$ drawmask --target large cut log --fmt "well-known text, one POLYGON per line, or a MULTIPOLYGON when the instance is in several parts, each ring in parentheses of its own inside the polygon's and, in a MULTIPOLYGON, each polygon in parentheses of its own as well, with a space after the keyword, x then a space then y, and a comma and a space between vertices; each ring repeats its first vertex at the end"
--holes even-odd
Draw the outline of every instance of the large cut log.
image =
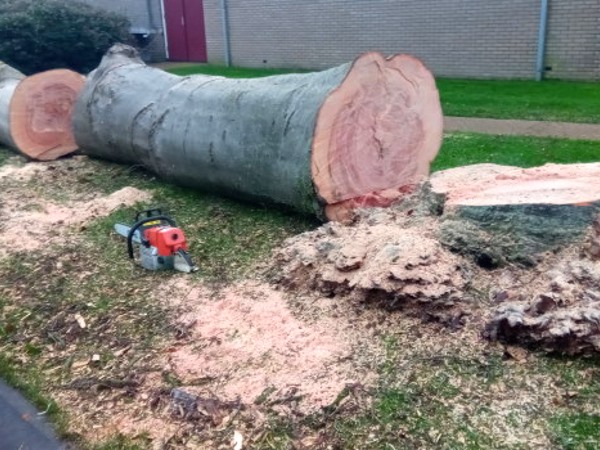
POLYGON ((321 214, 325 206, 330 217, 340 215, 339 211, 366 203, 388 204, 399 195, 402 187, 414 183, 428 174, 430 161, 436 156, 442 138, 442 114, 434 78, 421 62, 411 56, 399 55, 387 59, 377 53, 366 53, 353 62, 319 73, 283 75, 256 79, 229 79, 213 76, 179 77, 144 65, 133 48, 118 44, 108 52, 98 69, 90 75, 76 108, 74 129, 78 145, 88 154, 116 161, 143 165, 163 177, 177 183, 262 202, 266 201, 287 205, 297 210, 321 214))
POLYGON ((444 209, 440 229, 440 241, 451 249, 474 257, 478 263, 485 267, 493 267, 514 262, 533 266, 545 252, 553 252, 571 244, 582 241, 600 213, 600 163, 564 165, 553 164, 527 169, 489 164, 472 165, 436 173, 430 179, 433 192, 445 196, 444 209))
POLYGON ((0 62, 0 143, 15 149, 32 159, 41 160, 52 160, 74 151, 77 147, 72 131, 72 115, 76 99, 84 84, 84 77, 69 70, 61 69, 44 72, 28 77, 0 62))
POLYGON ((19 83, 25 76, 25 75, 6 64, 0 61, 0 145, 4 145, 15 149, 15 144, 12 139, 9 126, 10 110, 10 103, 16 88, 19 83))

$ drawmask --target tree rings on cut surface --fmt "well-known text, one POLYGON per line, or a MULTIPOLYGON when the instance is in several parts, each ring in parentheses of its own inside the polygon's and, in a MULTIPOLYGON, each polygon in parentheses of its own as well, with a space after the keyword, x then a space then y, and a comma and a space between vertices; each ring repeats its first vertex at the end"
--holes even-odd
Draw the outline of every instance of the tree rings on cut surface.
POLYGON ((384 206, 402 194, 394 191, 415 183, 429 174, 430 163, 435 157, 441 145, 443 128, 443 118, 434 78, 419 60, 409 55, 398 55, 385 59, 381 54, 371 52, 363 55, 355 61, 343 82, 325 100, 319 111, 312 148, 312 174, 315 187, 319 195, 328 205, 326 212, 330 219, 338 218, 341 211, 359 206, 384 206))
POLYGON ((81 74, 65 69, 60 69, 40 73, 26 78, 16 87, 10 103, 10 134, 17 149, 30 158, 38 160, 52 160, 75 151, 78 147, 75 141, 72 129, 72 116, 76 100, 84 85, 85 79, 81 74))

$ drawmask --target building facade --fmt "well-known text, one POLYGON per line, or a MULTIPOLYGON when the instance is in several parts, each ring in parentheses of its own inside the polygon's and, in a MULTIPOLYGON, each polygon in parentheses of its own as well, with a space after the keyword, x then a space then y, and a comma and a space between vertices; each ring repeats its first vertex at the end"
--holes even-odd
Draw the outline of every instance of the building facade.
POLYGON ((420 57, 436 75, 451 77, 500 78, 536 78, 536 70, 541 69, 545 78, 600 80, 600 0, 506 0, 498 1, 464 0, 130 0, 85 0, 91 3, 124 13, 129 17, 134 28, 145 29, 162 38, 148 54, 154 58, 183 59, 252 67, 294 67, 322 69, 350 60, 363 51, 377 50, 387 54, 407 52, 420 57), (540 36, 540 29, 544 24, 547 31, 540 36))

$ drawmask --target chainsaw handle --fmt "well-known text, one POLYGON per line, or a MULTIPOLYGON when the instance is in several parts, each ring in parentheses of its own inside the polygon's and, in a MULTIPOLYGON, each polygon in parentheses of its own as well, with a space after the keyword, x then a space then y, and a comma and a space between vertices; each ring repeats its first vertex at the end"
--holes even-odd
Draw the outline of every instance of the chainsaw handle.
MULTIPOLYGON (((168 216, 164 215, 156 215, 158 216, 147 217, 143 219, 136 222, 130 229, 128 233, 127 240, 127 245, 129 258, 134 259, 133 241, 133 237, 137 230, 142 227, 146 223, 159 220, 167 222, 170 226, 177 227, 176 223, 173 219, 168 216)), ((145 239, 142 235, 141 238, 142 244, 144 244, 145 239)))
POLYGON ((137 222, 143 219, 141 217, 145 215, 145 218, 149 218, 151 217, 164 215, 161 209, 157 208, 149 208, 151 209, 142 210, 137 213, 135 217, 135 221, 137 222))

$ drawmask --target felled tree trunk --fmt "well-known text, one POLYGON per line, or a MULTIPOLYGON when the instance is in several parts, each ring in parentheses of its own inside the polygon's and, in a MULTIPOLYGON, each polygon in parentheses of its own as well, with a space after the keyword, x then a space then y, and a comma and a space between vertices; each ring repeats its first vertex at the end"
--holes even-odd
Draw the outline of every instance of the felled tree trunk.
POLYGON ((526 265, 535 265, 545 252, 553 252, 571 244, 581 242, 600 213, 600 163, 567 165, 549 164, 539 167, 527 169, 489 164, 474 165, 448 170, 434 174, 430 179, 433 192, 445 197, 439 236, 441 242, 453 250, 473 257, 483 267, 491 268, 509 263, 520 263, 526 265))
POLYGON ((229 79, 212 76, 179 77, 144 65, 132 48, 118 44, 108 52, 98 69, 90 75, 76 108, 74 127, 77 143, 88 154, 112 160, 143 165, 163 177, 176 183, 261 202, 279 203, 301 211, 320 214, 325 210, 330 219, 343 216, 346 210, 365 203, 388 204, 400 195, 400 189, 428 174, 430 161, 436 156, 442 137, 442 116, 437 89, 429 71, 416 58, 401 55, 386 59, 377 53, 366 53, 353 62, 319 73, 285 75, 254 79, 229 79))
POLYGON ((44 72, 28 77, 4 64, 0 64, 0 142, 21 152, 32 159, 41 160, 52 160, 74 151, 77 147, 72 131, 72 115, 76 98, 84 83, 84 77, 72 71, 63 69, 44 72))

